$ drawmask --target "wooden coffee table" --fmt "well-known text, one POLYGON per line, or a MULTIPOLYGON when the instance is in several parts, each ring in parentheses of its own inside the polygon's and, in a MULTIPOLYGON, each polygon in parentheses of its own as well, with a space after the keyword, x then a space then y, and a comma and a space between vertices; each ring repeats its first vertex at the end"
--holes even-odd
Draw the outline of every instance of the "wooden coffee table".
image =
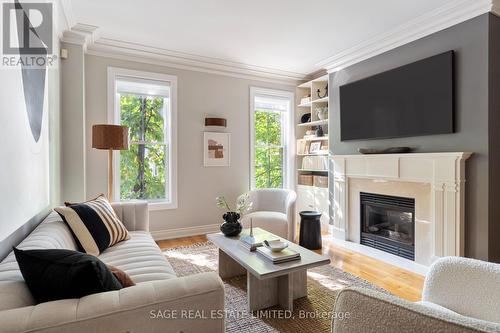
MULTIPOLYGON (((255 311, 276 305, 280 305, 284 310, 293 310, 293 300, 307 296, 307 269, 329 264, 330 259, 290 242, 289 248, 300 253, 302 259, 278 264, 274 264, 255 252, 251 252, 239 244, 239 238, 249 233, 249 229, 244 229, 240 235, 235 237, 225 237, 221 232, 207 235, 208 239, 216 245, 219 249, 218 271, 221 279, 247 274, 247 298, 249 311, 255 311)), ((254 235, 263 233, 268 234, 270 239, 281 238, 259 228, 254 228, 254 235)))

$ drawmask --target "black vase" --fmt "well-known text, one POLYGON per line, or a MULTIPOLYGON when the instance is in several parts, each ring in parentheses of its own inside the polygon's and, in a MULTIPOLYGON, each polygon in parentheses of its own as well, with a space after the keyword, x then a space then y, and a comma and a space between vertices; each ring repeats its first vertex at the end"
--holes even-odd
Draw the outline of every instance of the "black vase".
POLYGON ((321 126, 317 126, 316 131, 316 136, 318 137, 322 137, 324 134, 323 130, 321 126))
POLYGON ((223 234, 228 237, 231 237, 239 235, 242 230, 242 226, 239 221, 240 215, 239 213, 233 212, 228 212, 223 215, 224 222, 220 225, 220 229, 223 234))

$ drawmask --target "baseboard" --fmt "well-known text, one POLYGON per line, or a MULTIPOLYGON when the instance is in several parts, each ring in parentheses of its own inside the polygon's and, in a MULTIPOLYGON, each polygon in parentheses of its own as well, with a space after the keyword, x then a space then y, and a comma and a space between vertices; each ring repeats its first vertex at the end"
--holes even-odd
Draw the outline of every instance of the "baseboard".
POLYGON ((209 225, 196 226, 192 227, 180 228, 164 230, 155 231, 151 231, 152 236, 156 241, 176 238, 194 236, 199 235, 204 235, 210 233, 218 232, 220 225, 218 224, 211 224, 209 225))

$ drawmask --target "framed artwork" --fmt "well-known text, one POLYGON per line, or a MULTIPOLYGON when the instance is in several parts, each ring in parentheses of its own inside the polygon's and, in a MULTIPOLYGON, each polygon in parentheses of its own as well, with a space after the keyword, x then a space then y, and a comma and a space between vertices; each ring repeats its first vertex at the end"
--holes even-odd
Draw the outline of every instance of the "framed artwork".
POLYGON ((204 167, 214 167, 219 166, 226 167, 230 166, 230 133, 208 132, 204 132, 204 167))
POLYGON ((320 152, 321 148, 321 141, 314 141, 310 143, 309 149, 309 153, 312 154, 316 154, 320 152))
POLYGON ((323 141, 321 145, 321 148, 320 153, 328 154, 329 150, 329 146, 328 141, 323 141))
POLYGON ((298 155, 302 155, 307 154, 308 150, 307 146, 307 142, 304 140, 297 140, 296 150, 298 155))

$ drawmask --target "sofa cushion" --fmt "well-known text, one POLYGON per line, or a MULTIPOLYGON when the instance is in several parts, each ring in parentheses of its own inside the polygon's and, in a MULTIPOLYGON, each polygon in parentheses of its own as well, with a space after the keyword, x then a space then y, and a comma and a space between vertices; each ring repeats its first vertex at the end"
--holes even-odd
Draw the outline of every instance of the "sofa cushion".
POLYGON ((72 250, 58 249, 28 250, 21 250, 14 248, 15 255, 24 279, 33 296, 39 303, 62 299, 79 298, 96 293, 118 290, 122 288, 121 284, 106 266, 97 257, 72 250))
POLYGON ((130 233, 130 239, 126 241, 109 248, 102 253, 99 257, 104 263, 115 266, 128 274, 135 283, 174 278, 176 277, 175 273, 170 264, 149 233, 144 231, 134 231, 130 233))
POLYGON ((288 222, 286 214, 277 212, 263 211, 256 211, 245 215, 240 221, 244 228, 250 228, 250 218, 252 221, 253 227, 257 227, 261 228, 278 236, 286 239, 288 236, 288 222))
POLYGON ((81 203, 73 204, 66 203, 67 207, 58 207, 54 209, 69 226, 82 250, 89 254, 96 256, 109 247, 130 238, 127 229, 125 228, 108 201, 102 194, 95 199, 81 203))

